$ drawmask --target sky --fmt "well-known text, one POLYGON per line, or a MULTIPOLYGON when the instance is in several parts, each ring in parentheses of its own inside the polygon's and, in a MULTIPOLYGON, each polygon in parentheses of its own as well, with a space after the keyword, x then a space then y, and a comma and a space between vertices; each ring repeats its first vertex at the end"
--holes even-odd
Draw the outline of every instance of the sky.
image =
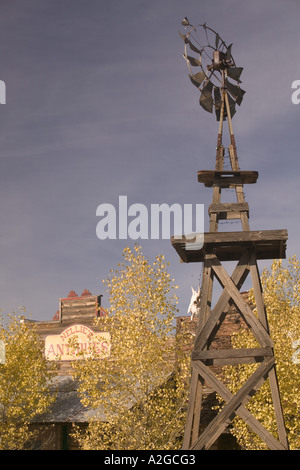
MULTIPOLYGON (((218 126, 215 116, 204 111, 199 105, 199 94, 188 78, 188 70, 183 58, 184 44, 178 33, 184 31, 180 21, 186 16, 193 25, 205 23, 217 31, 227 44, 233 43, 232 54, 237 65, 244 68, 241 78, 246 93, 242 104, 233 119, 240 169, 259 171, 258 184, 245 187, 246 200, 250 205, 250 230, 288 229, 287 257, 299 254, 299 192, 300 106, 292 102, 292 83, 300 78, 300 0, 148 0, 0 0, 0 79, 6 84, 6 103, 0 105, 0 306, 4 315, 25 307, 28 316, 36 320, 51 320, 59 307, 58 299, 67 296, 72 288, 79 296, 86 287, 94 295, 103 294, 102 305, 108 307, 108 296, 102 282, 122 259, 122 251, 127 246, 134 247, 134 240, 101 240, 96 236, 97 206, 106 203, 118 207, 119 195, 127 195, 128 205, 139 203, 148 207, 156 203, 204 204, 206 231, 208 219, 207 211, 213 192, 197 182, 197 171, 214 169, 218 126)), ((158 254, 164 254, 170 264, 169 271, 178 286, 179 314, 186 316, 191 294, 191 286, 197 287, 201 278, 201 264, 182 264, 169 240, 136 240, 152 263, 158 254)), ((259 268, 269 267, 270 262, 260 261, 259 268)))

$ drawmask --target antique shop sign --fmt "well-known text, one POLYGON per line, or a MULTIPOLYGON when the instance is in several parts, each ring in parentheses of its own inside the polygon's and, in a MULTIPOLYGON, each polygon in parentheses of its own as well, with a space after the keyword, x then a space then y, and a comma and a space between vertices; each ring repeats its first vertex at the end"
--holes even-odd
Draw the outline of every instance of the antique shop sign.
POLYGON ((59 360, 66 361, 80 359, 91 354, 91 351, 101 358, 108 357, 110 354, 110 334, 106 332, 95 332, 85 325, 77 324, 69 327, 64 330, 58 335, 48 335, 45 339, 45 355, 48 360, 59 360))

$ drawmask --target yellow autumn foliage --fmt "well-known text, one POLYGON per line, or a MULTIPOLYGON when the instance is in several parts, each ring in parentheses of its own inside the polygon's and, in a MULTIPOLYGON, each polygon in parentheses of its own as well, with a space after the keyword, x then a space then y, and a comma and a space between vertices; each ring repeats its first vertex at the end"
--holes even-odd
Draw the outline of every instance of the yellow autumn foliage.
MULTIPOLYGON (((271 338, 273 339, 277 373, 284 416, 290 448, 295 449, 300 449, 300 363, 298 359, 300 355, 295 347, 300 338, 300 262, 295 256, 289 259, 287 266, 283 265, 282 260, 274 260, 270 270, 264 269, 261 278, 271 338)), ((251 412, 274 436, 278 438, 278 434, 269 384, 267 380, 261 388, 248 403, 247 407, 251 412)), ((265 445, 257 435, 253 433, 247 425, 240 418, 235 418, 232 432, 236 437, 241 447, 245 449, 257 450, 266 449, 265 445)), ((229 388, 234 392, 238 390, 256 367, 255 365, 239 365, 226 368, 226 378, 229 388)), ((243 330, 233 337, 233 347, 240 348, 258 347, 249 330, 243 330)), ((250 290, 250 300, 255 306, 254 291, 250 290)))
POLYGON ((23 320, 20 316, 10 315, 8 325, 0 325, 0 338, 5 344, 5 364, 0 364, 0 449, 18 450, 28 446, 35 434, 29 430, 29 424, 35 416, 45 411, 55 398, 49 394, 49 387, 51 375, 47 362, 43 356, 40 338, 35 329, 34 324, 23 320))
POLYGON ((171 449, 180 447, 180 440, 184 425, 184 407, 187 396, 187 382, 183 379, 189 372, 188 366, 182 362, 180 368, 174 369, 175 352, 174 335, 174 317, 177 311, 176 287, 167 271, 168 265, 163 255, 157 256, 152 265, 143 255, 140 246, 135 246, 133 250, 126 248, 123 253, 123 260, 115 271, 111 270, 109 278, 105 282, 109 296, 109 316, 97 320, 103 331, 108 331, 111 335, 111 356, 100 360, 94 360, 92 356, 73 363, 73 374, 80 382, 80 393, 84 404, 102 413, 90 421, 87 431, 83 434, 76 433, 82 449, 120 449, 124 450, 159 449, 171 449))

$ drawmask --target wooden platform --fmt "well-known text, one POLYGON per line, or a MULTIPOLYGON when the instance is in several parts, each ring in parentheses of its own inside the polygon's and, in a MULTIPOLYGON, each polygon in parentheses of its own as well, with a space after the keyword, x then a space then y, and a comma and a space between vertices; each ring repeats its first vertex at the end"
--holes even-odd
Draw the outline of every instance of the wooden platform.
POLYGON ((183 262, 203 262, 205 253, 214 253, 220 261, 230 261, 239 260, 242 253, 247 247, 255 247, 256 259, 284 259, 286 256, 286 244, 288 236, 286 229, 282 230, 251 231, 229 232, 209 232, 204 234, 204 243, 202 248, 193 247, 193 241, 186 241, 184 235, 181 240, 172 238, 171 242, 183 262))
POLYGON ((198 182, 203 183, 207 187, 211 187, 214 185, 216 185, 223 188, 246 184, 252 184, 256 183, 258 176, 258 171, 216 171, 202 170, 198 172, 198 182))

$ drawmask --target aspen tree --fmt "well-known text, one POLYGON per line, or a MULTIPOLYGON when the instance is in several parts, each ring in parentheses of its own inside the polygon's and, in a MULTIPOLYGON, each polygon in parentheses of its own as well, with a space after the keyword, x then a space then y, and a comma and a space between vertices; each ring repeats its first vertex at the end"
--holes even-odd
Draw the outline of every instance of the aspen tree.
POLYGON ((77 432, 77 437, 83 449, 135 449, 170 449, 179 448, 181 444, 180 439, 184 429, 185 409, 187 394, 187 375, 189 371, 188 364, 181 360, 181 368, 175 367, 174 319, 177 309, 177 297, 175 293, 176 286, 167 271, 168 265, 163 255, 157 256, 152 265, 142 254, 141 247, 135 245, 134 249, 126 248, 123 253, 123 260, 115 271, 111 270, 109 278, 105 282, 109 295, 109 316, 97 320, 103 331, 108 331, 111 335, 111 356, 100 361, 92 357, 74 362, 74 375, 80 382, 80 391, 84 405, 101 410, 105 417, 97 417, 89 422, 88 430, 81 436, 77 432))
POLYGON ((33 323, 25 321, 18 315, 10 315, 8 325, 0 325, 0 338, 5 344, 5 363, 0 365, 0 449, 15 450, 22 449, 26 446, 30 446, 30 442, 34 437, 34 433, 30 430, 29 425, 35 416, 45 411, 55 398, 50 392, 51 371, 46 360, 43 355, 40 338, 36 331, 33 323))
MULTIPOLYGON (((261 278, 271 337, 273 341, 277 373, 283 410, 290 448, 295 449, 300 449, 300 364, 297 346, 300 342, 300 264, 295 255, 289 259, 285 267, 281 260, 274 260, 270 270, 264 269, 261 278)), ((251 399, 247 405, 252 414, 261 421, 265 428, 277 437, 276 422, 273 409, 270 388, 267 380, 251 399)), ((252 432, 242 419, 235 418, 233 432, 241 446, 246 449, 257 450, 266 448, 258 436, 252 432)), ((239 365, 226 368, 226 379, 232 391, 236 392, 256 365, 239 365)), ((258 347, 249 330, 243 330, 232 338, 234 347, 239 348, 258 347)), ((250 290, 250 300, 255 306, 254 291, 250 290)))

